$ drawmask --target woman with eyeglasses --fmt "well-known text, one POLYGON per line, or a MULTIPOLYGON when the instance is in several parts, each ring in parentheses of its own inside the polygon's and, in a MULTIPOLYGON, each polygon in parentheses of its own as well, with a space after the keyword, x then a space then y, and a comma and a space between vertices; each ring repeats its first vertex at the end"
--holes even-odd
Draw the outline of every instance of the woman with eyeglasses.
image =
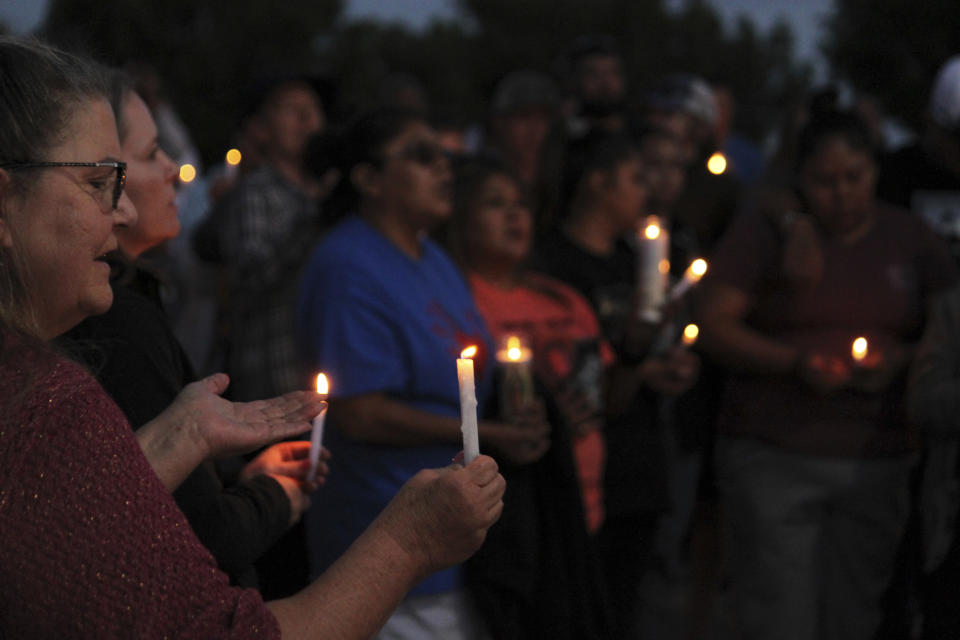
POLYGON ((425 471, 415 476, 337 564, 299 595, 265 604, 255 590, 232 587, 197 539, 169 493, 199 462, 214 456, 236 454, 303 431, 322 406, 314 392, 297 392, 269 401, 233 405, 218 397, 229 381, 221 374, 187 386, 170 408, 133 434, 121 412, 84 368, 64 357, 49 341, 90 315, 106 311, 113 300, 105 256, 117 248, 117 232, 136 222, 136 212, 123 192, 122 154, 102 74, 83 61, 43 45, 11 37, 0 37, 0 68, 4 69, 0 99, 0 514, 0 576, 0 636, 13 638, 224 637, 370 637, 410 587, 433 570, 464 560, 481 543, 487 527, 499 516, 503 483, 494 462, 485 456, 467 467, 425 471))
MULTIPOLYGON (((188 358, 169 325, 160 298, 160 282, 149 269, 137 265, 137 259, 146 251, 175 237, 179 231, 176 198, 177 167, 158 145, 156 126, 148 109, 124 73, 110 73, 111 100, 120 139, 120 156, 126 164, 126 191, 137 210, 137 221, 117 230, 119 253, 110 257, 113 304, 107 313, 88 318, 57 341, 61 346, 86 361, 135 430, 161 413, 184 387, 196 378, 188 358)), ((225 487, 211 460, 195 468, 173 494, 198 537, 235 584, 257 586, 257 576, 252 564, 291 526, 298 521, 317 482, 307 480, 309 441, 288 441, 271 446, 243 469, 238 482, 225 487)), ((319 484, 327 470, 322 462, 319 484)))
MULTIPOLYGON (((451 215, 452 174, 436 135, 419 114, 398 110, 382 110, 362 116, 345 132, 340 170, 343 178, 326 210, 351 213, 328 233, 315 250, 305 270, 298 311, 298 333, 311 367, 330 376, 332 398, 326 444, 332 453, 331 476, 305 516, 312 572, 324 571, 362 531, 416 469, 452 459, 462 447, 456 361, 464 347, 476 345, 477 395, 482 399, 487 388, 492 357, 490 340, 464 279, 447 255, 426 234, 451 215), (345 514, 332 523, 328 513, 345 514)), ((463 589, 459 566, 430 576, 415 589, 384 628, 383 638, 478 638, 482 628, 463 589)), ((539 459, 547 447, 545 423, 534 421, 521 430, 511 425, 480 421, 480 449, 518 463, 539 459)))

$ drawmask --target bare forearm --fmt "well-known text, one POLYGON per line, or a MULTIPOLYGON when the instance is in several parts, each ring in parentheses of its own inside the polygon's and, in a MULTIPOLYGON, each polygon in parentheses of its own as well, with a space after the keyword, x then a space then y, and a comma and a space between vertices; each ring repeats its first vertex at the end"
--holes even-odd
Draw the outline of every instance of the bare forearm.
POLYGON ((389 535, 374 525, 359 538, 338 561, 308 587, 292 597, 266 603, 279 622, 284 640, 307 638, 326 638, 334 640, 370 638, 379 630, 412 587, 423 577, 424 569, 389 535))

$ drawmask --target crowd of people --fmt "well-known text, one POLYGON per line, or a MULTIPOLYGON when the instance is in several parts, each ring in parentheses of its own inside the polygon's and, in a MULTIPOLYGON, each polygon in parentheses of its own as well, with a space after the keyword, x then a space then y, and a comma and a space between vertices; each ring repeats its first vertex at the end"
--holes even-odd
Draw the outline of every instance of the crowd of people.
POLYGON ((425 89, 410 75, 389 76, 367 111, 343 115, 328 82, 303 74, 259 80, 236 132, 240 167, 180 186, 177 165, 190 140, 136 72, 110 69, 29 38, 0 37, 0 563, 0 635, 7 637, 323 637, 399 639, 658 638, 720 639, 946 638, 960 635, 952 594, 960 582, 957 499, 960 295, 954 241, 960 189, 960 58, 945 63, 931 91, 928 128, 911 148, 888 149, 857 103, 827 91, 812 97, 773 153, 735 133, 731 89, 690 74, 671 74, 636 92, 613 39, 585 35, 566 51, 567 78, 528 69, 510 70, 490 95, 489 122, 473 126, 432 113, 425 89), (481 457, 464 465, 456 359, 473 346, 481 457), (314 475, 307 430, 328 401, 324 446, 314 475), (330 380, 329 398, 310 389, 321 370, 330 380), (657 621, 672 593, 675 629, 657 621), (709 265, 701 281, 687 268, 699 257, 709 265), (727 168, 709 171, 706 160, 719 151, 727 168))

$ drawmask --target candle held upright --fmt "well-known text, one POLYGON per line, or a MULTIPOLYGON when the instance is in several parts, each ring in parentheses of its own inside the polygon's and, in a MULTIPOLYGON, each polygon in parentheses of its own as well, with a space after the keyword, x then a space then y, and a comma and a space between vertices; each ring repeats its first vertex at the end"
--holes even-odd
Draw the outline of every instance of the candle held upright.
POLYGON ((505 420, 510 421, 518 414, 521 408, 533 400, 534 394, 533 380, 531 368, 532 364, 532 351, 524 345, 519 336, 507 336, 501 348, 496 352, 496 358, 503 375, 500 387, 500 410, 505 420))
POLYGON ((669 232, 661 226, 660 218, 654 216, 648 216, 637 232, 637 314, 639 319, 651 322, 659 322, 662 318, 669 279, 669 232))
MULTIPOLYGON (((319 463, 320 455, 322 447, 322 443, 325 418, 327 411, 327 404, 325 403, 319 414, 314 418, 312 423, 313 427, 311 433, 311 445, 309 453, 310 468, 308 478, 311 480, 315 479, 319 463)), ((316 380, 316 387, 317 393, 326 397, 329 391, 329 383, 327 377, 322 373, 318 373, 316 380)))
POLYGON ((479 456, 479 445, 477 415, 477 401, 476 397, 473 358, 477 352, 477 346, 470 346, 463 350, 457 361, 457 373, 459 386, 461 415, 461 428, 463 439, 464 463, 468 465, 479 456))

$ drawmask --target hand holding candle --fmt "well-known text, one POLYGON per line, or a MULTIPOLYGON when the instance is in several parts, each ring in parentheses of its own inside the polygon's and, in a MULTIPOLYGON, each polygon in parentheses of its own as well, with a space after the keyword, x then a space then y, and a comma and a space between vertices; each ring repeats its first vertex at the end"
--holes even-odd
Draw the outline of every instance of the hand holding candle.
MULTIPOLYGON (((327 406, 325 402, 323 409, 320 412, 313 420, 313 426, 311 434, 311 445, 309 455, 310 468, 308 476, 309 481, 315 480, 320 458, 325 418, 327 411, 327 406)), ((326 397, 329 391, 329 384, 327 378, 324 373, 318 373, 316 380, 316 385, 317 393, 326 397)))
POLYGON ((463 350, 457 361, 457 372, 459 387, 461 410, 461 429, 463 437, 464 464, 468 465, 479 456, 479 447, 477 413, 477 403, 474 378, 473 357, 477 352, 477 346, 472 346, 463 350))

